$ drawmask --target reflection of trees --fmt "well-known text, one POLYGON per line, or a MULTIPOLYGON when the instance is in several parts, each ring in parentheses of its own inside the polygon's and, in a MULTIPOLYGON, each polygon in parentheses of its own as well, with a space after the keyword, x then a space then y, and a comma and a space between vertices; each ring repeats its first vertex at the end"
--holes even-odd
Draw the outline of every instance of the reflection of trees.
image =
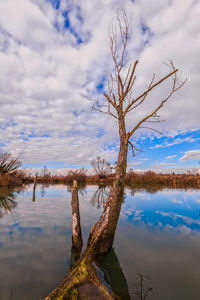
POLYGON ((150 277, 140 273, 138 273, 139 280, 138 281, 135 285, 135 289, 134 296, 137 297, 133 299, 143 300, 147 300, 150 295, 154 296, 158 293, 157 292, 156 288, 151 285, 150 287, 148 283, 151 279, 150 277))
MULTIPOLYGON (((78 182, 78 190, 79 194, 83 196, 83 195, 87 193, 86 189, 87 185, 86 182, 78 182)), ((71 193, 72 191, 72 185, 67 184, 67 191, 71 193)))
MULTIPOLYGON (((90 203, 95 207, 98 209, 102 207, 104 207, 104 205, 106 202, 110 194, 110 188, 112 187, 108 186, 100 185, 96 191, 94 193, 90 200, 90 203)), ((124 192, 123 201, 124 203, 125 201, 126 195, 124 192)))
POLYGON ((91 204, 95 207, 95 205, 98 209, 103 206, 106 201, 108 198, 110 191, 110 189, 106 186, 99 186, 97 190, 94 193, 90 200, 91 204))
POLYGON ((130 190, 132 196, 133 195, 134 197, 135 192, 140 191, 149 192, 147 193, 153 194, 167 189, 170 188, 179 190, 180 189, 189 190, 190 188, 191 187, 184 185, 186 186, 174 186, 170 187, 169 185, 163 184, 164 185, 155 183, 151 184, 144 184, 143 182, 139 183, 137 182, 135 183, 127 184, 126 187, 127 190, 130 190))
POLYGON ((17 202, 15 201, 16 195, 15 196, 14 191, 12 191, 7 188, 0 188, 0 218, 4 216, 5 214, 9 213, 17 206, 17 202))
POLYGON ((134 196, 136 192, 141 191, 147 192, 151 194, 153 194, 159 191, 161 191, 167 188, 165 187, 167 186, 154 185, 146 185, 145 187, 141 184, 142 185, 138 184, 131 184, 133 185, 128 185, 127 184, 126 189, 130 191, 131 195, 134 196))
POLYGON ((46 193, 46 188, 50 187, 49 186, 49 184, 42 184, 40 188, 40 193, 41 197, 45 197, 46 193))
POLYGON ((128 289, 127 281, 124 274, 117 257, 115 253, 114 248, 111 248, 111 249, 108 253, 98 265, 103 272, 105 281, 109 284, 116 299, 131 300, 128 289))
MULTIPOLYGON (((116 299, 131 300, 130 295, 129 293, 127 281, 124 274, 119 262, 113 247, 111 249, 108 253, 98 265, 103 272, 105 281, 109 284, 114 295, 114 298, 116 299)), ((148 300, 150 296, 155 296, 156 294, 156 290, 155 288, 150 281, 151 281, 151 278, 143 274, 139 273, 137 274, 138 278, 138 280, 136 284, 135 282, 134 289, 134 300, 148 300)))

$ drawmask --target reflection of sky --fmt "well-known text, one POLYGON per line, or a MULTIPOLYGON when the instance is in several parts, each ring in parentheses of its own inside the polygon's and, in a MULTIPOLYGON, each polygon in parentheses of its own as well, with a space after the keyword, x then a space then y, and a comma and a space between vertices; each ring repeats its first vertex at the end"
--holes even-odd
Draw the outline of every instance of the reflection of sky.
MULTIPOLYGON (((142 272, 153 277, 158 283, 161 289, 162 300, 175 299, 188 300, 187 296, 192 286, 194 296, 197 288, 197 280, 200 276, 199 272, 200 268, 197 262, 200 245, 200 191, 190 191, 167 190, 153 194, 142 192, 136 192, 133 197, 128 190, 123 205, 114 246, 131 291, 133 290, 136 272, 142 272), (175 295, 169 294, 169 286, 174 290, 172 286, 174 278, 179 278, 176 284, 181 286, 175 295), (182 280, 187 281, 188 289, 182 291, 182 280), (189 275, 183 273, 186 268, 189 275)), ((32 203, 32 186, 16 197, 17 207, 9 214, 0 219, 0 263, 1 267, 0 278, 0 299, 5 300, 10 299, 11 288, 14 299, 21 299, 38 300, 42 299, 61 282, 69 269, 71 242, 71 196, 67 188, 61 185, 47 187, 43 198, 39 185, 36 189, 36 200, 32 203)), ((91 186, 79 196, 83 239, 85 245, 91 227, 97 220, 101 213, 102 209, 97 209, 91 203, 91 199, 98 187, 91 186)))
POLYGON ((126 221, 141 224, 145 224, 149 227, 156 227, 162 230, 173 230, 177 229, 183 231, 200 231, 200 192, 197 191, 164 190, 166 191, 159 192, 152 194, 145 192, 136 192, 133 197, 127 190, 126 195, 126 200, 123 205, 121 215, 120 222, 126 221))
MULTIPOLYGON (((10 299, 10 292, 12 287, 12 294, 15 299, 30 299, 28 300, 42 299, 61 282, 69 269, 71 242, 71 196, 66 187, 62 186, 52 186, 46 189, 45 196, 41 197, 40 188, 38 185, 36 191, 36 199, 34 203, 32 201, 32 192, 31 188, 21 193, 17 198, 17 207, 9 214, 0 219, 0 263, 1 267, 0 278, 0 299, 5 300, 10 299)), ((80 197, 80 205, 83 239, 86 241, 91 225, 96 221, 102 210, 97 210, 89 205, 89 200, 93 193, 93 188, 91 191, 80 197)))

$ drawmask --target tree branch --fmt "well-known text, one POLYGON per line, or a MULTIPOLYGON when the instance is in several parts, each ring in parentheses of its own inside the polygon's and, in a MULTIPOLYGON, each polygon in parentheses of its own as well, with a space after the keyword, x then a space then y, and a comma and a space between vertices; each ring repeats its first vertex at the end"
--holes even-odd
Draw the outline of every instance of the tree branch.
MULTIPOLYGON (((171 75, 166 76, 165 79, 161 79, 163 80, 159 82, 161 82, 173 74, 174 74, 173 82, 171 92, 169 94, 160 104, 154 111, 142 119, 128 134, 129 138, 132 136, 135 131, 139 128, 141 124, 148 120, 149 118, 153 117, 157 117, 156 113, 160 110, 163 106, 170 98, 173 94, 174 93, 178 90, 185 84, 186 80, 180 84, 180 85, 176 87, 177 83, 177 74, 176 76, 177 68, 176 70, 171 62, 172 68, 173 66, 174 71, 170 73, 171 75)), ((159 83, 155 84, 158 85, 158 84, 159 83)))
POLYGON ((137 148, 129 141, 128 142, 129 146, 130 145, 132 152, 133 157, 136 155, 134 151, 134 150, 142 152, 143 151, 137 148))
POLYGON ((147 90, 135 99, 134 98, 126 108, 124 112, 124 115, 128 112, 132 110, 133 109, 132 107, 134 103, 135 103, 143 97, 145 96, 146 99, 147 94, 154 88, 160 84, 171 76, 175 74, 177 71, 178 73, 178 69, 174 69, 174 68, 173 66, 173 71, 158 81, 153 85, 149 87, 148 88, 147 90))

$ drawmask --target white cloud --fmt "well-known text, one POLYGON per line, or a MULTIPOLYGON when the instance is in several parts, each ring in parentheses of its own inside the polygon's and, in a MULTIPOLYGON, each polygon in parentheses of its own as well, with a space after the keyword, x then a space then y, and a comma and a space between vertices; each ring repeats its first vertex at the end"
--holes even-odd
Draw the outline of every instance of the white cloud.
POLYGON ((129 168, 142 164, 148 160, 147 158, 144 158, 137 161, 134 161, 127 164, 128 169, 129 168))
POLYGON ((184 155, 179 159, 182 160, 200 160, 200 150, 192 150, 184 152, 184 155))
POLYGON ((166 159, 171 159, 176 157, 176 155, 171 155, 173 156, 167 156, 166 159))
POLYGON ((178 204, 182 204, 184 203, 180 200, 176 199, 172 199, 171 202, 178 204))
MULTIPOLYGON (((189 137, 185 137, 187 138, 177 138, 172 141, 172 142, 165 141, 164 143, 155 145, 156 146, 151 147, 151 149, 158 148, 164 148, 180 144, 185 143, 183 142, 191 143, 195 142, 199 140, 199 138, 193 139, 195 138, 189 137)), ((174 155, 173 157, 175 157, 174 155)))
POLYGON ((173 164, 171 163, 153 163, 154 167, 163 167, 168 166, 173 164))
MULTIPOLYGON (((198 96, 199 92, 199 56, 198 51, 200 44, 198 37, 200 4, 196 1, 188 0, 159 1, 155 0, 150 4, 146 1, 102 0, 98 3, 87 0, 83 1, 62 1, 59 10, 52 9, 50 2, 37 0, 0 0, 0 62, 1 66, 0 81, 0 144, 8 151, 17 150, 22 160, 27 163, 64 161, 68 164, 87 164, 91 158, 101 153, 109 160, 115 160, 117 150, 105 150, 105 145, 118 143, 118 132, 115 121, 95 112, 90 114, 90 104, 82 95, 96 96, 95 86, 101 81, 106 71, 112 70, 113 66, 109 50, 109 43, 107 33, 108 24, 115 15, 115 8, 124 7, 131 20, 133 28, 133 39, 129 46, 128 58, 132 63, 138 56, 140 63, 138 67, 135 95, 140 87, 144 87, 154 72, 160 77, 169 71, 162 63, 172 58, 183 72, 183 77, 188 77, 188 83, 174 98, 161 112, 161 117, 167 120, 163 126, 161 122, 157 128, 166 134, 187 130, 194 130, 199 128, 198 96), (65 30, 63 13, 67 9, 72 30, 65 30), (146 24, 150 29, 142 33, 141 24, 146 24), (83 43, 78 46, 76 34, 82 39, 83 43)), ((147 105, 141 108, 135 115, 131 113, 127 120, 128 129, 144 115, 165 96, 169 87, 167 82, 158 88, 147 101, 147 105)), ((137 136, 144 135, 144 129, 137 136)))

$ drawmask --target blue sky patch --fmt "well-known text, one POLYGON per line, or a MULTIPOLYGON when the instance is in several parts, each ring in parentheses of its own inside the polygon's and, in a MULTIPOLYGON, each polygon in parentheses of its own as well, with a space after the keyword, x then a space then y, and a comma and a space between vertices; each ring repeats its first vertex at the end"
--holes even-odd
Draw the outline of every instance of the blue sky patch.
POLYGON ((58 9, 59 9, 60 5, 60 1, 62 0, 46 0, 46 1, 51 3, 53 8, 58 9))

